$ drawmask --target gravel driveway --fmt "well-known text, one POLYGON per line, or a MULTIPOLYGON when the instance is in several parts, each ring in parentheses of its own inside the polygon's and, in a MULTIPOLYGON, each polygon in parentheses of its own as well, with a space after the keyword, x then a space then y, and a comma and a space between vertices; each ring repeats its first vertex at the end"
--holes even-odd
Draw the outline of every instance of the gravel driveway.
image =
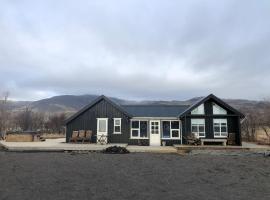
POLYGON ((85 199, 115 199, 119 200, 124 199, 132 199, 136 200, 147 199, 205 199, 209 200, 214 199, 244 199, 265 199, 270 200, 270 157, 266 158, 260 155, 254 156, 226 156, 204 155, 183 156, 171 154, 161 154, 135 153, 123 155, 112 155, 97 153, 78 154, 64 153, 28 153, 0 152, 0 199, 24 200, 35 199, 76 199, 80 200, 85 199))

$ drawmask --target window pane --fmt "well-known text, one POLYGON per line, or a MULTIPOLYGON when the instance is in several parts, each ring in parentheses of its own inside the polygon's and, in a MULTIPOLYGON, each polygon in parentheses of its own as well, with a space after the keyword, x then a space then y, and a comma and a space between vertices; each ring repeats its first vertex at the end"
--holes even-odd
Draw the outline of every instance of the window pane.
POLYGON ((221 133, 222 136, 227 136, 227 133, 223 132, 225 133, 221 133))
POLYGON ((120 132, 121 130, 120 131, 120 126, 115 126, 114 128, 114 132, 120 132))
POLYGON ((139 121, 132 121, 132 128, 139 128, 139 121))
POLYGON ((171 128, 174 129, 179 129, 179 121, 171 121, 171 128))
POLYGON ((107 120, 99 120, 99 132, 106 132, 106 123, 107 125, 106 121, 107 120))
POLYGON ((205 124, 205 119, 191 119, 191 124, 205 124))
POLYGON ((204 104, 202 104, 196 108, 190 112, 192 113, 190 114, 204 114, 204 104))
POLYGON ((192 132, 198 132, 198 127, 193 125, 192 126, 192 132))
POLYGON ((199 135, 200 137, 204 137, 205 135, 205 133, 200 132, 199 135))
POLYGON ((220 133, 219 132, 215 132, 214 135, 216 136, 220 136, 220 133))
POLYGON ((199 125, 199 132, 204 132, 204 126, 203 125, 199 125))
POLYGON ((179 137, 179 131, 177 130, 172 130, 172 137, 179 137))
POLYGON ((147 137, 147 121, 140 121, 140 137, 147 137))
POLYGON ((168 121, 164 121, 162 122, 163 126, 163 138, 170 138, 170 122, 168 121))
POLYGON ((122 120, 118 119, 115 119, 115 123, 116 127, 118 125, 120 125, 120 121, 122 120))
POLYGON ((134 137, 138 137, 138 135, 139 131, 137 130, 132 130, 132 136, 134 137))
POLYGON ((221 128, 221 132, 227 132, 227 127, 225 126, 226 127, 222 126, 221 128))
POLYGON ((214 132, 220 132, 220 127, 219 126, 215 126, 214 128, 214 132))

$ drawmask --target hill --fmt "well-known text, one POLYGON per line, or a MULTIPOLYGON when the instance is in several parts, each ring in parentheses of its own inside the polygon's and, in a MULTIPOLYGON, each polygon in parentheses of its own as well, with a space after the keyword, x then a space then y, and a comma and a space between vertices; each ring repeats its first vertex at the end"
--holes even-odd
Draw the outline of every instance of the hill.
MULTIPOLYGON (((10 101, 8 105, 9 109, 15 111, 19 111, 23 109, 27 106, 31 108, 33 111, 50 113, 63 112, 72 113, 77 111, 81 108, 88 104, 99 96, 97 95, 62 95, 60 96, 56 96, 36 101, 10 101)), ((118 98, 110 97, 114 102, 121 104, 154 104, 177 105, 189 105, 194 103, 198 101, 201 97, 197 97, 190 99, 182 101, 175 100, 171 101, 130 101, 118 98)), ((224 99, 225 102, 238 109, 250 109, 252 110, 256 108, 264 108, 264 102, 260 101, 255 101, 240 99, 224 99)))

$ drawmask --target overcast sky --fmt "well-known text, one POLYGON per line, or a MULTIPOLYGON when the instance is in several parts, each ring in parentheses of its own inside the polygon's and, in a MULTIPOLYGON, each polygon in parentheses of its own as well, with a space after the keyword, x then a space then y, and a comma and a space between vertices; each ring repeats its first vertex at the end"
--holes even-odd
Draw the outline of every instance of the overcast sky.
POLYGON ((102 94, 129 99, 186 99, 196 96, 204 96, 211 93, 223 98, 236 98, 261 99, 270 96, 270 0, 232 0, 211 0, 182 1, 176 0, 94 0, 28 0, 0 0, 0 92, 9 91, 12 99, 21 100, 34 100, 64 94, 102 94))

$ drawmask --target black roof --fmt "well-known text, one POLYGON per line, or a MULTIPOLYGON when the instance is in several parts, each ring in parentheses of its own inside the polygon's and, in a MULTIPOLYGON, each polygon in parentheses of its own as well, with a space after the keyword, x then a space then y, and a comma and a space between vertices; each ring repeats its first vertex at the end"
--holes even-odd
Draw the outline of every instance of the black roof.
POLYGON ((243 114, 226 103, 214 95, 212 94, 211 94, 201 99, 197 102, 192 105, 165 105, 161 104, 139 105, 141 104, 135 105, 120 105, 103 95, 102 95, 83 108, 72 116, 66 120, 66 124, 70 122, 86 111, 93 106, 102 100, 104 100, 110 103, 116 108, 123 112, 127 117, 182 117, 186 115, 192 110, 201 104, 209 99, 213 99, 224 107, 243 118, 245 118, 243 114))
POLYGON ((102 100, 104 100, 111 104, 116 108, 118 109, 126 115, 126 116, 131 117, 133 117, 128 113, 119 105, 109 98, 105 97, 107 96, 102 95, 100 96, 94 100, 89 104, 84 107, 80 110, 65 121, 65 124, 67 124, 76 118, 83 113, 96 104, 102 100))
POLYGON ((122 105, 120 106, 134 117, 177 117, 188 108, 191 106, 187 105, 166 105, 158 104, 155 104, 151 105, 122 105))
POLYGON ((210 99, 213 99, 214 100, 221 105, 227 109, 240 116, 240 118, 244 118, 246 116, 240 112, 225 102, 219 98, 212 94, 209 95, 201 99, 189 107, 183 112, 180 115, 179 113, 179 117, 183 117, 184 116, 188 113, 192 111, 192 110, 206 101, 210 99))

